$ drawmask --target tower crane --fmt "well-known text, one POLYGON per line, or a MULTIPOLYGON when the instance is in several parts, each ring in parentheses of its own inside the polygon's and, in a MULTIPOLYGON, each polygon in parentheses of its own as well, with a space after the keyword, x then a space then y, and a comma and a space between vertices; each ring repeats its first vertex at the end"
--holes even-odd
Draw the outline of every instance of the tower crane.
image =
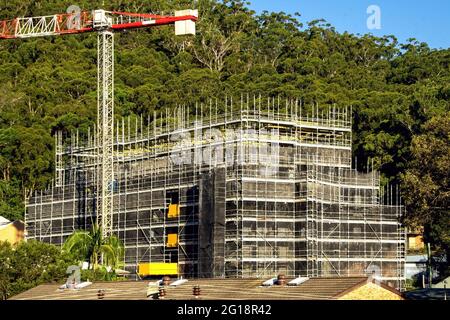
POLYGON ((17 18, 0 22, 0 39, 10 39, 53 36, 91 32, 96 32, 98 41, 97 78, 97 127, 98 147, 96 152, 97 162, 99 166, 97 173, 97 223, 102 226, 102 232, 105 237, 112 234, 113 193, 114 169, 113 165, 114 99, 114 32, 117 31, 173 24, 175 25, 175 35, 195 34, 195 24, 198 18, 198 10, 189 10, 175 11, 175 16, 167 16, 125 12, 99 10, 83 11, 67 14, 58 14, 46 16, 17 18))

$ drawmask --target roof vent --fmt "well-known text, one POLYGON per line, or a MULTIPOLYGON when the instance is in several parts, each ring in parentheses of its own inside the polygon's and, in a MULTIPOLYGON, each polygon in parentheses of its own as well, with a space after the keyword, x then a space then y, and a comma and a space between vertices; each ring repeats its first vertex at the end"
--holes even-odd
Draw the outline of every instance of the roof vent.
POLYGON ((277 278, 272 278, 268 280, 267 280, 262 283, 263 286, 271 286, 275 284, 277 280, 277 278))
POLYGON ((162 279, 160 280, 158 280, 154 282, 150 282, 148 285, 149 286, 158 286, 162 285, 163 281, 162 279))
POLYGON ((288 285, 293 286, 299 285, 305 282, 310 279, 307 277, 298 277, 294 279, 289 282, 288 285))
POLYGON ((185 279, 181 279, 177 280, 171 283, 170 286, 178 286, 187 282, 189 280, 185 279))

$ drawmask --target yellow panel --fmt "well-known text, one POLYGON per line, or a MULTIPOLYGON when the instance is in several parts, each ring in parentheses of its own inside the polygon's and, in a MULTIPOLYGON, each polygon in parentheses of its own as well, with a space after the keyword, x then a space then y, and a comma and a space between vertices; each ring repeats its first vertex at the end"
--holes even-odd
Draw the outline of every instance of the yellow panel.
POLYGON ((416 238, 414 237, 409 237, 408 240, 409 244, 409 248, 413 249, 414 248, 416 247, 416 238))
POLYGON ((168 214, 168 218, 173 218, 178 217, 180 212, 180 208, 178 204, 171 204, 169 205, 168 214))
POLYGON ((138 274, 141 275, 148 275, 149 273, 149 263, 141 263, 139 264, 138 265, 138 274))
POLYGON ((138 266, 138 274, 142 276, 155 275, 177 275, 178 273, 178 264, 176 263, 140 263, 138 266))
POLYGON ((168 234, 167 243, 167 247, 176 247, 178 242, 178 235, 176 234, 168 234))
POLYGON ((416 248, 420 249, 425 247, 424 246, 423 237, 419 235, 419 236, 416 237, 416 242, 415 244, 416 248))

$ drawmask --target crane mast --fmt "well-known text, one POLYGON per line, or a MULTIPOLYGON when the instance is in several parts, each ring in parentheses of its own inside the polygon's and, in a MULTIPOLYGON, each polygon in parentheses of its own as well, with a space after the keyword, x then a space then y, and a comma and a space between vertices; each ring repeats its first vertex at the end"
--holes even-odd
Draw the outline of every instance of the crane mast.
POLYGON ((114 184, 113 134, 114 130, 114 34, 111 29, 112 25, 112 19, 107 16, 105 10, 96 10, 93 14, 93 26, 97 31, 97 104, 97 135, 98 139, 97 152, 97 213, 97 224, 102 226, 103 237, 109 237, 112 233, 113 198, 114 184))
POLYGON ((98 140, 98 162, 100 167, 98 171, 98 180, 97 193, 100 193, 97 203, 97 222, 102 226, 103 236, 110 236, 112 231, 113 196, 114 182, 113 145, 114 119, 114 33, 109 30, 103 30, 98 32, 98 101, 98 124, 97 128, 98 140))
POLYGON ((188 10, 176 11, 174 16, 163 16, 152 14, 146 14, 95 10, 91 12, 84 11, 77 14, 60 14, 37 17, 17 18, 12 20, 0 21, 0 39, 8 39, 50 36, 91 32, 97 32, 98 49, 97 70, 97 169, 97 222, 102 228, 102 235, 106 237, 112 235, 113 218, 114 168, 113 134, 114 130, 114 31, 171 24, 175 24, 175 35, 195 34, 195 23, 198 17, 198 10, 188 10))

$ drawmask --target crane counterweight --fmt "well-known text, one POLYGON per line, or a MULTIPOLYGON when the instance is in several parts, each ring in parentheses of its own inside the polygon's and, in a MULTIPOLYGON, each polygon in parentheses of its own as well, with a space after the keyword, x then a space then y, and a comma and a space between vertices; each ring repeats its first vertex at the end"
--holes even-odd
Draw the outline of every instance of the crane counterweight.
POLYGON ((112 18, 107 16, 107 12, 104 10, 94 10, 93 13, 93 29, 110 28, 112 25, 112 18))

